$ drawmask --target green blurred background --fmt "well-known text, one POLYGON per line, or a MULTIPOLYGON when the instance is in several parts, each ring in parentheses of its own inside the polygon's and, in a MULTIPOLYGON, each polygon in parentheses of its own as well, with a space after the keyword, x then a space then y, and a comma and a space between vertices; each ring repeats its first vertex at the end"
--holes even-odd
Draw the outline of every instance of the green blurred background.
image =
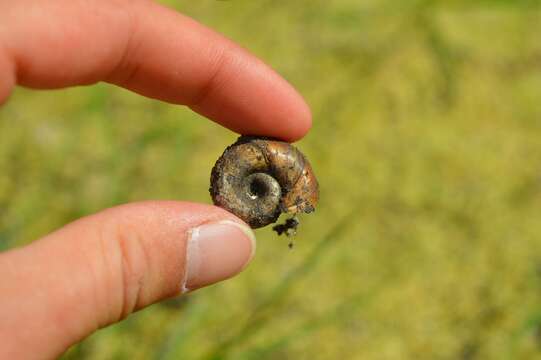
MULTIPOLYGON (((65 359, 485 359, 541 358, 541 6, 538 1, 415 1, 411 0, 197 1, 170 1, 166 3, 218 30, 263 58, 295 85, 308 101, 314 113, 314 129, 298 145, 311 160, 321 185, 321 203, 315 214, 303 217, 295 248, 290 251, 285 238, 278 238, 267 228, 258 231, 258 257, 241 276, 180 299, 151 307, 110 328, 100 331, 66 353, 65 359)), ((109 85, 102 84, 90 87, 41 92, 18 89, 0 113, 0 249, 27 243, 74 219, 120 203, 149 199, 182 199, 209 203, 208 184, 211 167, 224 148, 236 139, 236 135, 180 107, 149 100, 109 85)))

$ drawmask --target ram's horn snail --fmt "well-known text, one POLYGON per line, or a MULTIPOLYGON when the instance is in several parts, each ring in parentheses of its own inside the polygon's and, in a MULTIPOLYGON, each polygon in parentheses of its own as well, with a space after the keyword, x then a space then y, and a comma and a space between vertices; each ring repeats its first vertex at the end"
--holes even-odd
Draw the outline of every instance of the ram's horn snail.
POLYGON ((302 153, 289 143, 268 138, 241 136, 234 144, 228 147, 217 161, 212 171, 210 192, 214 203, 238 216, 253 228, 259 228, 275 222, 282 213, 309 213, 315 210, 318 199, 318 184, 312 169, 309 163, 302 153))

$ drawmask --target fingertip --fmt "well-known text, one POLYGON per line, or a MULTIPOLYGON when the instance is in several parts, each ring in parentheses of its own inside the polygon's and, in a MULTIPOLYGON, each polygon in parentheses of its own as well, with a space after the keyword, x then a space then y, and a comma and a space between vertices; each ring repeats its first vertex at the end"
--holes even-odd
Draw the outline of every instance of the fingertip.
POLYGON ((267 89, 265 89, 260 93, 268 93, 259 97, 263 99, 268 95, 268 102, 265 103, 265 107, 260 108, 261 112, 258 115, 260 119, 260 129, 258 129, 261 133, 256 135, 270 136, 290 142, 298 141, 307 134, 312 125, 312 114, 309 106, 300 93, 286 80, 277 73, 271 70, 275 80, 266 85, 267 89))
POLYGON ((230 220, 222 220, 217 222, 204 224, 189 230, 186 253, 186 268, 185 275, 182 285, 182 293, 184 293, 228 279, 243 271, 254 257, 256 246, 255 236, 252 230, 244 224, 230 220))
MULTIPOLYGON (((146 201, 137 203, 128 204, 109 209, 97 215, 104 217, 115 225, 108 228, 120 229, 123 239, 135 237, 142 240, 143 244, 152 242, 152 247, 148 247, 147 257, 156 261, 150 261, 150 267, 155 272, 166 274, 167 282, 161 281, 162 288, 168 283, 167 290, 163 294, 175 295, 191 291, 231 278, 244 270, 254 257, 256 249, 255 234, 247 224, 229 212, 217 206, 190 202, 166 201, 146 201)), ((158 293, 164 289, 157 289, 152 293, 158 293)))
MULTIPOLYGON (((211 94, 203 101, 190 106, 191 109, 212 120, 242 135, 267 136, 290 142, 296 141, 304 137, 312 127, 312 116, 311 111, 307 103, 295 88, 279 75, 266 66, 259 71, 266 74, 246 78, 243 82, 238 79, 226 83, 228 87, 223 86, 220 90, 211 94)), ((241 76, 247 76, 247 72, 241 76)))

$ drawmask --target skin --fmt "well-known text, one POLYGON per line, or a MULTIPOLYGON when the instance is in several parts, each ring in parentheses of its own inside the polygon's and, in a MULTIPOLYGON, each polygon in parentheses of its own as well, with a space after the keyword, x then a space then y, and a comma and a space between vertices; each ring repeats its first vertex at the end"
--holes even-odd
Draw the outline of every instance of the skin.
MULTIPOLYGON (((187 17, 148 0, 0 0, 0 104, 4 103, 16 85, 39 89, 50 89, 92 84, 102 81, 121 86, 147 97, 183 105, 238 133, 277 137, 287 141, 294 141, 304 136, 311 126, 311 114, 303 99, 288 83, 262 62, 227 39, 187 17)), ((121 320, 133 312, 165 298, 178 295, 185 271, 187 230, 204 223, 220 220, 242 221, 222 209, 213 206, 183 202, 146 202, 123 205, 78 220, 26 246, 0 254, 0 340, 0 358, 53 358, 98 329, 121 320)))

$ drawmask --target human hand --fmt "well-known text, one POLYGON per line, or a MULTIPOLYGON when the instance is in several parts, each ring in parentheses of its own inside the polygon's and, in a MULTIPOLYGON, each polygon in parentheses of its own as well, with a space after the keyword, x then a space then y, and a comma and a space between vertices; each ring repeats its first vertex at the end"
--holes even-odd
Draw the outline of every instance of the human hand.
MULTIPOLYGON (((177 104, 182 104, 236 132, 271 136, 293 141, 303 136, 310 128, 311 118, 307 105, 291 86, 260 61, 233 43, 185 16, 147 0, 18 0, 0 2, 0 104, 4 102, 15 85, 44 89, 90 84, 103 81, 121 86, 146 96, 177 104)), ((242 270, 252 258, 255 250, 255 240, 252 232, 242 221, 222 209, 208 205, 172 201, 135 203, 112 208, 76 221, 29 245, 0 254, 0 359, 47 358, 58 356, 70 346, 100 328, 119 321, 135 311, 165 298, 180 294, 184 290, 193 290, 233 276, 242 270)))

